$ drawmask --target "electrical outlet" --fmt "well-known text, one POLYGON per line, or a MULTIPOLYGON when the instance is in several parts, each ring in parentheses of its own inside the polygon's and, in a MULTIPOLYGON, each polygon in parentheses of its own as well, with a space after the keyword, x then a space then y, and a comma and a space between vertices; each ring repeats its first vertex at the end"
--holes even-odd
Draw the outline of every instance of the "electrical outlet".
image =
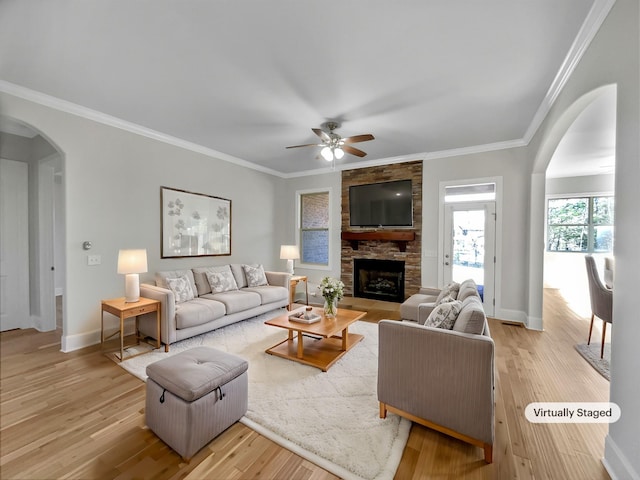
POLYGON ((99 255, 87 255, 87 263, 89 266, 100 265, 101 263, 101 256, 99 255))

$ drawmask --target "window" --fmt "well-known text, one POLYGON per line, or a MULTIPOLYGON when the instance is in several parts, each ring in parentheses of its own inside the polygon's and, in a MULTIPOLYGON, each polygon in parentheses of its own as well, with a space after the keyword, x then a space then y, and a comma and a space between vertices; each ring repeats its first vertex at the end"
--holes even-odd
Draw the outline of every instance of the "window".
POLYGON ((325 266, 329 266, 329 233, 330 217, 329 213, 330 200, 328 191, 319 191, 321 192, 305 193, 299 195, 300 227, 300 247, 301 263, 314 265, 325 266))
POLYGON ((556 252, 573 252, 592 253, 611 252, 613 248, 614 196, 559 198, 548 200, 547 221, 547 251, 556 252))
POLYGON ((448 186, 445 187, 445 203, 465 202, 494 201, 496 198, 496 183, 482 183, 482 184, 448 186))

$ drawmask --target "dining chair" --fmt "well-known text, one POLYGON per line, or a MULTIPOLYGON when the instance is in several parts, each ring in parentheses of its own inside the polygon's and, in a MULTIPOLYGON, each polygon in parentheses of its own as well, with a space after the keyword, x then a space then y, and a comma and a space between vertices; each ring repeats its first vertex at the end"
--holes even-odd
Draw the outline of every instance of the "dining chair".
POLYGON ((612 290, 607 289, 601 282, 594 259, 592 255, 586 255, 585 257, 588 279, 592 316, 589 331, 588 345, 590 342, 595 315, 603 321, 601 353, 601 358, 603 358, 607 323, 612 323, 612 290))

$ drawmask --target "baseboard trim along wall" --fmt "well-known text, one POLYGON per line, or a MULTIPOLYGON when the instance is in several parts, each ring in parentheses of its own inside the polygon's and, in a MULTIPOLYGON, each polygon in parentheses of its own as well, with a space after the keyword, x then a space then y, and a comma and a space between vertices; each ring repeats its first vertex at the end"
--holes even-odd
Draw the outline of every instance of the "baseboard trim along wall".
POLYGON ((612 480, 620 480, 624 479, 635 480, 640 480, 640 472, 635 471, 635 470, 629 461, 613 440, 610 435, 607 435, 605 439, 605 457, 601 460, 604 466, 612 480))
MULTIPOLYGON (((73 335, 63 335, 61 339, 61 350, 63 353, 67 353, 94 345, 99 344, 101 340, 101 330, 94 330, 94 331, 73 335)), ((125 330, 124 335, 126 336, 135 334, 135 325, 125 325, 125 330)), ((105 332, 105 337, 107 337, 118 330, 110 329, 105 332)))

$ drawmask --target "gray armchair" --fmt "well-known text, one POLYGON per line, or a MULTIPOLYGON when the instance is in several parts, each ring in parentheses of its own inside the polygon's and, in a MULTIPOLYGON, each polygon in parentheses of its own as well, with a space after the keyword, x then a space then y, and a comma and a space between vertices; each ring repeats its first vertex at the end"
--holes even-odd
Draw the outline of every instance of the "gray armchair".
POLYGON ((603 358, 607 323, 612 323, 612 290, 607 289, 601 282, 594 259, 591 255, 585 256, 589 288, 591 307, 592 313, 589 331, 588 345, 590 342, 595 315, 603 321, 601 352, 601 358, 603 358))
POLYGON ((484 334, 478 335, 424 326, 409 322, 381 320, 379 324, 378 397, 380 404, 380 417, 384 418, 390 412, 468 443, 478 446, 484 450, 484 458, 487 463, 492 463, 494 436, 494 343, 486 328, 484 334))

